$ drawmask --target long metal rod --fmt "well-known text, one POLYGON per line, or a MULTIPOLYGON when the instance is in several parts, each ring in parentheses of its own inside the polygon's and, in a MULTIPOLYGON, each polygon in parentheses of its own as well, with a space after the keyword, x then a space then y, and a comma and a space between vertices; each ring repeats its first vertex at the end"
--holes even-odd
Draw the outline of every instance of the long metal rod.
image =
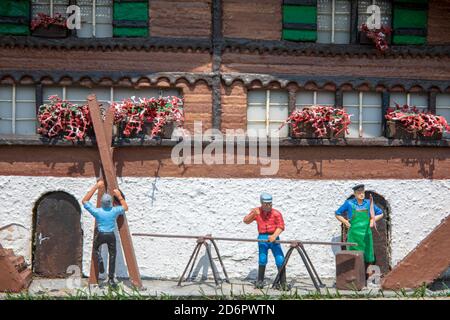
MULTIPOLYGON (((206 240, 217 240, 228 241, 249 242, 269 242, 269 240, 257 239, 239 238, 217 237, 213 237, 208 235, 204 236, 186 235, 161 234, 146 233, 133 233, 132 236, 144 236, 153 237, 170 238, 193 239, 197 239, 202 238, 206 240)), ((305 245, 325 245, 356 246, 356 243, 344 242, 326 242, 312 241, 290 240, 277 240, 273 243, 283 243, 288 244, 297 243, 305 245)))

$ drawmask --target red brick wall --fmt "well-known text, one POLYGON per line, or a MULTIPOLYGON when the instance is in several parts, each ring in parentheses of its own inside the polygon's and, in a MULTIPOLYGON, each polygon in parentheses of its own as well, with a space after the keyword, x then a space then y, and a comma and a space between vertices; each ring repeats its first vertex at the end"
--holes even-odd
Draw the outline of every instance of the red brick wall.
POLYGON ((223 0, 223 33, 224 37, 272 40, 281 40, 282 19, 281 12, 282 0, 223 0))
POLYGON ((222 100, 222 124, 221 128, 224 133, 226 129, 241 129, 246 130, 247 105, 247 90, 241 82, 235 82, 229 87, 222 86, 221 90, 222 100))
POLYGON ((211 33, 211 0, 150 0, 150 35, 164 37, 209 37, 211 33))
POLYGON ((429 44, 450 44, 450 0, 430 0, 429 3, 428 26, 428 40, 427 38, 429 44))

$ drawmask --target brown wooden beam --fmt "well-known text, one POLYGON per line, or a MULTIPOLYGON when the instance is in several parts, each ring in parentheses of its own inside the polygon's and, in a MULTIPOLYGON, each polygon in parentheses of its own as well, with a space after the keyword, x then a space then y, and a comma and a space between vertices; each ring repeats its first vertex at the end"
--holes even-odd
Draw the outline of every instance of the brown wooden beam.
MULTIPOLYGON (((109 194, 113 195, 113 189, 117 189, 118 187, 117 179, 111 151, 111 136, 105 132, 104 125, 101 117, 99 105, 94 94, 90 94, 87 99, 96 139, 104 174, 106 189, 109 194)), ((142 288, 142 283, 135 255, 131 236, 125 215, 120 215, 117 220, 117 224, 126 261, 130 280, 133 285, 138 288, 142 288)))

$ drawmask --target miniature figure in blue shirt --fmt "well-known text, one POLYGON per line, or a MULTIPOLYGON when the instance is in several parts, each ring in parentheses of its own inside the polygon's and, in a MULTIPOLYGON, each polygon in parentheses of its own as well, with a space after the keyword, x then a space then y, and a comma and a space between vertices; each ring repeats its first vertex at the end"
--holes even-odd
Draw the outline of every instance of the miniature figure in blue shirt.
POLYGON ((125 213, 128 209, 127 204, 123 197, 122 193, 117 189, 113 190, 115 196, 121 204, 120 206, 113 206, 113 199, 110 195, 106 193, 102 196, 100 208, 95 207, 92 203, 88 202, 97 189, 104 189, 104 183, 100 180, 85 196, 82 201, 84 207, 96 220, 98 233, 97 231, 94 241, 94 250, 97 256, 100 273, 104 273, 104 263, 101 254, 100 248, 102 244, 107 244, 108 248, 109 256, 108 284, 113 287, 117 286, 114 281, 116 250, 116 239, 115 235, 116 221, 118 216, 125 213))
POLYGON ((365 199, 365 192, 364 185, 361 184, 353 187, 355 197, 346 201, 335 211, 336 218, 344 224, 349 229, 347 239, 348 242, 352 242, 357 244, 357 246, 350 246, 348 250, 356 250, 364 252, 364 260, 366 265, 374 263, 375 257, 373 247, 373 240, 371 228, 376 226, 376 222, 383 218, 383 211, 373 203, 372 195, 370 195, 370 200, 365 199), (347 212, 347 220, 342 216, 344 212, 347 212))

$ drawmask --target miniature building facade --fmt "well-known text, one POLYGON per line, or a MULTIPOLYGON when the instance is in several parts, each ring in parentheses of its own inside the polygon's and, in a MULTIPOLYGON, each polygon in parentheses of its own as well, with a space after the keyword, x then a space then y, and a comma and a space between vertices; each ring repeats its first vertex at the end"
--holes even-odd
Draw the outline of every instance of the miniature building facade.
MULTIPOLYGON (((257 205, 259 192, 270 191, 274 197, 274 205, 290 223, 282 237, 307 240, 341 240, 341 231, 333 212, 352 194, 350 186, 362 182, 386 214, 374 241, 378 264, 384 274, 398 263, 448 215, 448 199, 450 195, 450 151, 448 138, 426 141, 386 139, 386 111, 396 103, 413 105, 450 120, 450 1, 326 0, 311 1, 297 0, 152 0, 146 1, 86 0, 6 0, 0 11, 0 198, 0 226, 15 222, 19 224, 0 232, 0 241, 5 248, 12 248, 40 269, 62 271, 57 261, 74 261, 86 276, 89 272, 93 224, 91 217, 77 205, 100 172, 98 152, 91 142, 77 143, 41 140, 37 131, 37 109, 54 94, 73 103, 84 104, 88 94, 95 93, 104 107, 125 98, 175 95, 184 98, 185 128, 193 133, 195 122, 201 121, 202 130, 262 130, 268 135, 279 128, 293 110, 316 104, 344 107, 353 117, 346 139, 293 139, 287 125, 279 131, 279 168, 274 176, 261 176, 262 163, 251 163, 248 153, 244 164, 174 164, 171 157, 175 141, 134 140, 115 143, 114 159, 120 186, 130 207, 127 217, 132 232, 187 233, 225 235, 257 232, 251 227, 240 223, 243 215, 257 205), (57 38, 57 32, 47 38, 30 27, 30 21, 39 13, 64 13, 69 5, 78 5, 81 11, 81 29, 67 31, 65 37, 57 38), (381 8, 381 23, 392 28, 388 51, 380 54, 359 28, 368 18, 367 8, 374 4, 381 8), (42 203, 48 197, 71 216, 60 223, 65 224, 80 216, 69 237, 65 232, 56 233, 58 239, 46 239, 47 227, 57 228, 42 203), (46 252, 39 248, 47 241, 56 241, 65 253, 65 257, 55 257, 54 266, 45 265, 46 252)), ((136 254, 143 277, 175 278, 181 273, 188 242, 134 238, 136 254)), ((256 246, 220 244, 230 277, 254 277, 256 246)), ((335 277, 335 249, 316 247, 309 253, 322 277, 335 277)), ((118 254, 118 276, 127 276, 123 258, 118 254)), ((306 276, 306 271, 292 269, 289 276, 306 276)))

